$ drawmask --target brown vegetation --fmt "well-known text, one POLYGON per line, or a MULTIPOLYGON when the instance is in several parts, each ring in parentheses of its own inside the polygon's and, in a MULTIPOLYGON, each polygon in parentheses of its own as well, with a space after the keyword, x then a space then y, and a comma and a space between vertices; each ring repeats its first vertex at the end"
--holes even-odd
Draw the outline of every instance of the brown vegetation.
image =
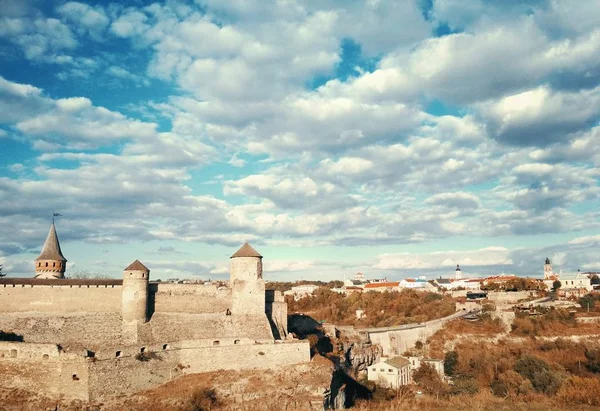
POLYGON ((342 287, 344 283, 342 281, 336 280, 331 281, 327 282, 321 281, 316 281, 303 280, 295 282, 266 282, 265 286, 267 290, 275 290, 283 292, 291 289, 292 287, 302 285, 318 285, 318 286, 331 289, 332 288, 338 288, 342 287))
POLYGON ((299 312, 307 314, 316 319, 341 325, 353 325, 359 327, 382 327, 421 322, 450 315, 455 312, 455 302, 451 297, 429 292, 419 292, 412 290, 404 290, 400 292, 380 292, 356 293, 346 296, 331 291, 321 287, 310 297, 306 297, 296 301, 291 298, 287 298, 289 313, 299 312), (356 319, 356 309, 363 309, 364 315, 363 319, 356 319))
POLYGON ((541 291, 546 290, 546 285, 538 280, 537 279, 529 278, 516 277, 507 281, 497 281, 499 282, 491 281, 490 283, 481 286, 481 289, 485 291, 541 291))
POLYGON ((534 337, 539 336, 556 336, 587 335, 596 334, 600 333, 600 324, 596 323, 581 323, 577 322, 575 312, 560 309, 536 308, 535 315, 528 313, 517 313, 516 317, 513 322, 511 332, 513 335, 534 337))

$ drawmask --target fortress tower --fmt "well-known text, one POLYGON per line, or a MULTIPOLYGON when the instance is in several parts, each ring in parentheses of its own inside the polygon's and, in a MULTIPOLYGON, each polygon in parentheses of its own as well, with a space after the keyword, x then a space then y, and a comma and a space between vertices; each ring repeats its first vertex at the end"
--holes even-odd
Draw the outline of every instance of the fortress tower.
POLYGON ((122 302, 122 315, 124 323, 130 323, 134 322, 142 324, 147 322, 148 289, 149 279, 149 269, 142 264, 139 260, 136 260, 126 268, 123 273, 122 302))
POLYGON ((54 223, 52 223, 50 230, 44 244, 41 254, 35 259, 35 278, 44 279, 60 279, 64 278, 67 259, 63 256, 54 223))
POLYGON ((458 264, 457 265, 455 272, 455 279, 458 280, 462 279, 462 272, 458 264))
POLYGON ((546 258, 544 268, 544 279, 550 279, 554 274, 553 275, 553 270, 549 258, 546 258))
POLYGON ((230 286, 232 290, 232 306, 231 311, 233 315, 250 315, 255 314, 264 315, 265 311, 265 283, 262 277, 262 256, 251 246, 246 242, 238 251, 231 256, 230 277, 230 286))

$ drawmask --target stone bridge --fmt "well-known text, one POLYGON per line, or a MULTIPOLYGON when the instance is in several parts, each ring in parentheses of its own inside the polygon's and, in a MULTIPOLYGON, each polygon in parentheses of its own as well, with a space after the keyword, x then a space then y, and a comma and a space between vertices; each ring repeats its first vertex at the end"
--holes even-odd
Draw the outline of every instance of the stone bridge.
POLYGON ((377 328, 370 328, 359 330, 367 333, 372 343, 381 345, 383 349, 383 356, 389 356, 400 355, 413 347, 417 341, 425 342, 429 337, 442 328, 445 323, 454 319, 476 312, 476 310, 466 311, 461 310, 449 316, 422 323, 401 325, 400 326, 377 328))

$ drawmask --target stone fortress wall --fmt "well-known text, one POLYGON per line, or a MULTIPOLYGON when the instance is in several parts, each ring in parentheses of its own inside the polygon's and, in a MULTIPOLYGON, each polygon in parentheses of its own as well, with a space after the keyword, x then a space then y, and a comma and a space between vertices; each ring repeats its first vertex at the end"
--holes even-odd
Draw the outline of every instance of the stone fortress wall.
POLYGON ((54 344, 43 344, 0 342, 0 374, 4 377, 5 386, 36 392, 52 397, 61 397, 68 400, 101 401, 117 395, 129 394, 165 383, 182 375, 230 369, 235 370, 276 368, 310 361, 308 343, 304 341, 270 344, 257 344, 251 343, 237 344, 232 340, 228 345, 210 346, 201 346, 195 341, 184 341, 174 344, 157 344, 139 347, 130 346, 117 351, 98 352, 94 357, 89 357, 84 354, 64 353, 54 344), (140 361, 137 357, 141 350, 151 356, 149 361, 140 361))
POLYGON ((93 400, 136 391, 161 384, 182 374, 213 371, 221 369, 271 368, 310 361, 310 351, 307 341, 291 341, 287 338, 287 306, 280 291, 265 291, 262 275, 262 257, 246 243, 232 258, 231 287, 222 289, 209 285, 149 282, 149 271, 137 260, 124 271, 122 280, 18 279, 0 279, 0 330, 22 336, 25 342, 0 342, 0 374, 9 386, 72 399, 93 400), (149 361, 140 361, 149 354, 153 352, 149 361))
MULTIPOLYGON (((22 279, 2 279, 0 283, 0 313, 28 312, 69 313, 95 313, 120 313, 122 301, 122 280, 39 280, 42 284, 36 284, 36 280, 28 281, 19 281, 22 279)), ((218 289, 216 285, 190 284, 180 284, 149 282, 149 306, 150 316, 153 312, 210 313, 225 312, 232 304, 231 288, 218 289)))

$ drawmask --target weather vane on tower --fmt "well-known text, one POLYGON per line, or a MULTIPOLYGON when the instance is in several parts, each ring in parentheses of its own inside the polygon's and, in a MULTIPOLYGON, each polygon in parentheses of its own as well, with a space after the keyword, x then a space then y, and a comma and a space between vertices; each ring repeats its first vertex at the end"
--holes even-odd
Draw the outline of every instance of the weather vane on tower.
POLYGON ((56 223, 55 222, 55 217, 57 217, 62 216, 62 215, 58 213, 53 210, 52 215, 52 224, 56 223))

